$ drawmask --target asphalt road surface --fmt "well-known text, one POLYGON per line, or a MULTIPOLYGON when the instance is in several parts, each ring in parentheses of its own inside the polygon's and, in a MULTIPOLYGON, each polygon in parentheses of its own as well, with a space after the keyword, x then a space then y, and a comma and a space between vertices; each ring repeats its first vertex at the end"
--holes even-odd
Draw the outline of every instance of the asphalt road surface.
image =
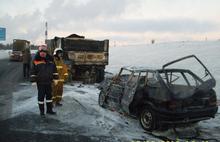
POLYGON ((4 59, 0 60, 0 98, 0 120, 2 120, 8 118, 11 114, 12 105, 12 101, 13 97, 12 98, 12 93, 15 89, 17 84, 23 80, 22 75, 22 63, 20 62, 11 62, 7 59, 4 59))
MULTIPOLYGON (((81 134, 85 128, 79 128, 75 129, 69 128, 68 124, 63 124, 62 122, 58 122, 58 120, 52 118, 48 118, 44 119, 39 116, 39 114, 33 113, 28 111, 12 117, 13 113, 12 108, 13 110, 13 102, 19 100, 21 103, 26 98, 30 97, 32 94, 28 96, 21 95, 19 96, 14 96, 13 92, 23 89, 19 84, 24 81, 22 74, 22 62, 11 62, 7 59, 2 59, 0 62, 1 67, 0 68, 0 142, 89 142, 102 141, 109 142, 113 139, 103 136, 96 136, 92 137, 85 136, 81 134), (62 132, 65 131, 65 133, 62 132)), ((37 99, 36 102, 37 104, 37 99)))

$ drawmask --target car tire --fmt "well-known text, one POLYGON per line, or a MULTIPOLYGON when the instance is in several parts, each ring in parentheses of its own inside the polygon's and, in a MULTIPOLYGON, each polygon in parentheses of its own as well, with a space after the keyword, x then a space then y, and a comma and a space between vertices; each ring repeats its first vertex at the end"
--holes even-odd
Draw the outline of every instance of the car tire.
POLYGON ((156 116, 154 112, 153 112, 151 108, 147 107, 145 107, 140 113, 139 120, 141 125, 143 129, 147 131, 151 131, 156 129, 156 116))
POLYGON ((100 91, 98 101, 99 106, 100 106, 104 108, 106 107, 106 103, 105 105, 106 101, 105 97, 106 97, 103 91, 100 91))

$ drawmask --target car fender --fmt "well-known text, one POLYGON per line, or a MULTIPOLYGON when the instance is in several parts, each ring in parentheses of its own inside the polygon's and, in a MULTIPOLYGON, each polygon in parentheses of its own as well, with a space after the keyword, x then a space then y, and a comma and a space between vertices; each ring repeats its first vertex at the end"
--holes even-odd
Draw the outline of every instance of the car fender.
POLYGON ((150 101, 147 101, 143 102, 142 106, 141 104, 142 108, 147 107, 149 107, 153 110, 157 110, 156 106, 151 102, 150 101))

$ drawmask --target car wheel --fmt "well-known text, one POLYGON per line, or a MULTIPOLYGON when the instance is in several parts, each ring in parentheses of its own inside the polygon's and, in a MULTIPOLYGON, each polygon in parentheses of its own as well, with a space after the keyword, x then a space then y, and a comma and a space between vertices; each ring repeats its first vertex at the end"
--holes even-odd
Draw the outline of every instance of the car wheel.
POLYGON ((101 107, 105 108, 106 104, 105 106, 105 100, 106 102, 105 97, 106 97, 103 91, 100 91, 99 96, 98 103, 101 107))
POLYGON ((156 124, 155 126, 156 121, 156 117, 153 111, 151 111, 153 110, 149 108, 145 108, 141 111, 140 115, 140 119, 139 117, 140 121, 139 119, 141 125, 143 128, 144 129, 148 131, 151 131, 156 129, 156 124))

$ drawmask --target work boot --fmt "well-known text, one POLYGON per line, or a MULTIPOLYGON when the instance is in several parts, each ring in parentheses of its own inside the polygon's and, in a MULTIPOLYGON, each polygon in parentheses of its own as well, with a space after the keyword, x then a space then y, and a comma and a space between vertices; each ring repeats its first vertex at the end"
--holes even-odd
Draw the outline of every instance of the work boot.
POLYGON ((43 116, 45 116, 44 109, 44 104, 39 104, 40 115, 43 116))
POLYGON ((52 109, 53 105, 52 102, 47 102, 47 114, 56 115, 56 111, 55 113, 52 109))

